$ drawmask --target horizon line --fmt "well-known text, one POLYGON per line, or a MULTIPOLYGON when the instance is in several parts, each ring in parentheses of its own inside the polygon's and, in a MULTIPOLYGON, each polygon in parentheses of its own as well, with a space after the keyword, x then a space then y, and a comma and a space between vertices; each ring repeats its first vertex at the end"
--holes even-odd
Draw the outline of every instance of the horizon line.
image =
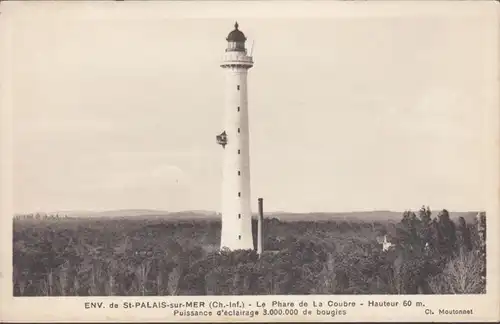
MULTIPOLYGON (((30 215, 43 214, 47 215, 71 213, 96 213, 119 212, 121 211, 126 212, 136 211, 137 212, 156 212, 164 214, 170 214, 187 212, 191 212, 220 214, 220 211, 205 209, 194 209, 172 210, 149 208, 118 208, 116 209, 101 209, 97 210, 87 209, 74 209, 66 210, 44 211, 18 212, 14 212, 13 215, 30 215)), ((403 213, 406 211, 418 212, 421 208, 409 209, 404 210, 386 209, 362 209, 354 210, 332 211, 297 211, 275 210, 264 211, 264 214, 274 213, 273 214, 279 213, 286 214, 335 214, 358 213, 383 212, 396 213, 403 213)), ((441 211, 445 209, 451 213, 482 212, 485 210, 483 209, 451 210, 452 209, 440 208, 434 209, 430 208, 431 212, 441 211)), ((252 212, 252 214, 256 214, 259 212, 252 212)))

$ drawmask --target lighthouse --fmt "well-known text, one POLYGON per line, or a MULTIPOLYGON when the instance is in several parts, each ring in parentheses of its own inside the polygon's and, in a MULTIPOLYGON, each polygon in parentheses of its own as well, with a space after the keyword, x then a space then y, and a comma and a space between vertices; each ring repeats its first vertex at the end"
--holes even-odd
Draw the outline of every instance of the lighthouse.
POLYGON ((249 70, 253 65, 253 59, 247 52, 245 45, 246 38, 236 22, 233 29, 226 38, 227 44, 221 65, 224 71, 225 77, 224 130, 216 137, 217 143, 223 147, 222 193, 221 216, 222 223, 221 236, 221 248, 227 248, 231 250, 246 249, 254 249, 252 230, 252 215, 251 208, 249 138, 248 98, 247 75, 249 70))

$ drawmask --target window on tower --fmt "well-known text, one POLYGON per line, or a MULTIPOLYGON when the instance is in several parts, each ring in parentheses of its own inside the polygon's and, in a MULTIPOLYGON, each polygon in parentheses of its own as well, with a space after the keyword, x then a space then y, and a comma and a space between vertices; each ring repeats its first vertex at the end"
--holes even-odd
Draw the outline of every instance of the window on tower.
POLYGON ((237 85, 237 90, 240 90, 240 85, 237 85))
POLYGON ((240 154, 240 150, 238 150, 238 154, 240 154))
POLYGON ((238 235, 238 239, 241 240, 241 235, 238 235))
POLYGON ((238 192, 238 197, 241 197, 241 192, 238 192))
POLYGON ((241 214, 238 214, 238 219, 241 219, 241 214))
POLYGON ((237 109, 238 113, 240 111, 240 107, 238 105, 237 109))
POLYGON ((239 129, 238 127, 237 132, 240 133, 240 128, 239 129))
POLYGON ((242 175, 241 174, 240 170, 239 172, 238 170, 238 176, 242 175))

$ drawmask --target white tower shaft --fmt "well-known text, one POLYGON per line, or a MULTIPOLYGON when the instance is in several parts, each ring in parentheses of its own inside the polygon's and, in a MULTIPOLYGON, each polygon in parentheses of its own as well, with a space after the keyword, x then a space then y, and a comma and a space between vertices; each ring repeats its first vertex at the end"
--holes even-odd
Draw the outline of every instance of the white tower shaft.
MULTIPOLYGON (((240 50, 226 50, 222 66, 225 71, 225 104, 224 129, 226 141, 224 145, 223 179, 222 190, 222 215, 221 248, 227 248, 231 250, 244 249, 254 249, 252 230, 252 223, 250 177, 249 130, 247 85, 247 72, 253 65, 252 58, 246 54, 246 50, 241 50, 241 44, 237 44, 233 46, 240 50)), ((229 49, 234 44, 230 43, 229 49)))

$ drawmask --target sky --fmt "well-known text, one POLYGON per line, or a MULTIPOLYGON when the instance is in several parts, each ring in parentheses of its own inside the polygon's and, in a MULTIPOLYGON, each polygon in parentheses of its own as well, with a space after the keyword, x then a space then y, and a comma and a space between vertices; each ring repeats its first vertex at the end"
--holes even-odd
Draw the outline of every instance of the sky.
POLYGON ((497 50, 492 16, 477 13, 440 15, 428 13, 352 16, 342 7, 344 15, 288 17, 230 15, 189 17, 157 14, 163 7, 150 4, 133 16, 129 10, 104 5, 77 10, 36 12, 27 10, 11 19, 10 67, 13 156, 13 209, 17 212, 143 208, 169 210, 220 210, 223 149, 215 143, 215 136, 223 130, 224 71, 218 66, 235 19, 252 44, 255 65, 249 72, 250 155, 253 210, 259 196, 264 198, 266 211, 320 212, 417 209, 423 204, 455 211, 484 209, 488 171, 484 161, 491 152, 492 135, 488 133, 496 74, 491 71, 497 50))

